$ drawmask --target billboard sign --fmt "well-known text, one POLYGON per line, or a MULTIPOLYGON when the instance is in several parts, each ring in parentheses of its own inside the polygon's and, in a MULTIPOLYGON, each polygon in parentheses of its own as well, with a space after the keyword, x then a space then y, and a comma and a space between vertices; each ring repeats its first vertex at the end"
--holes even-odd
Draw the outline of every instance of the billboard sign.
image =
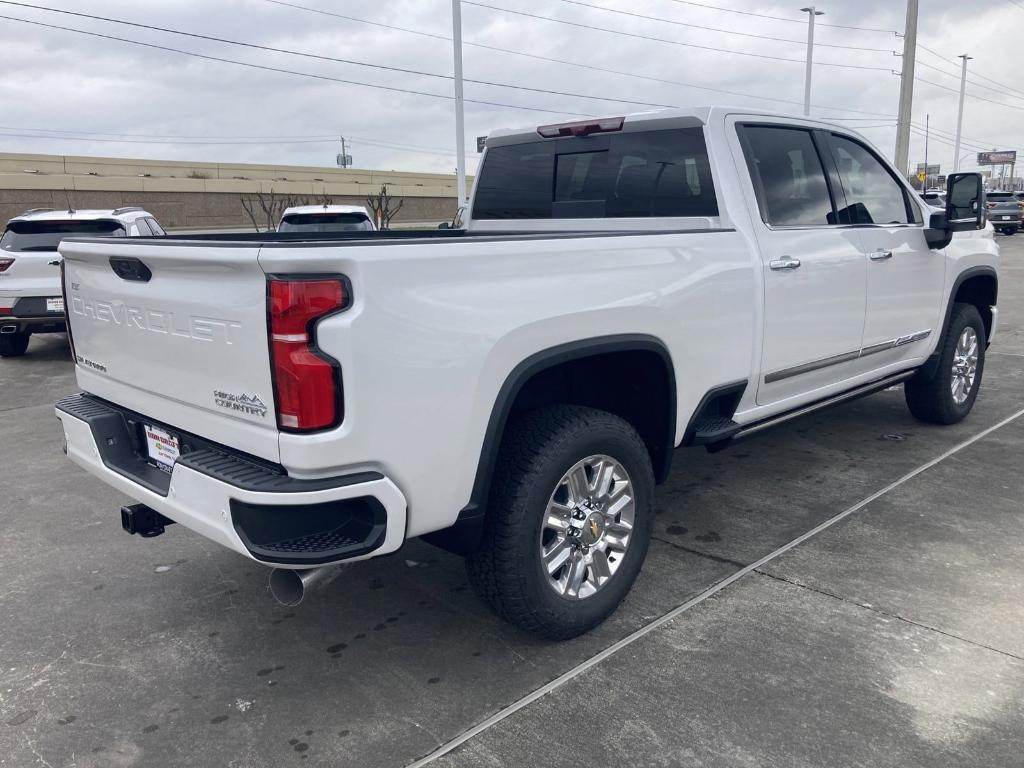
POLYGON ((979 152, 977 156, 977 165, 996 165, 1013 164, 1016 160, 1016 151, 1012 150, 1000 151, 979 152))
POLYGON ((917 166, 917 173, 923 173, 928 176, 939 175, 941 166, 938 164, 929 164, 919 163, 917 166))

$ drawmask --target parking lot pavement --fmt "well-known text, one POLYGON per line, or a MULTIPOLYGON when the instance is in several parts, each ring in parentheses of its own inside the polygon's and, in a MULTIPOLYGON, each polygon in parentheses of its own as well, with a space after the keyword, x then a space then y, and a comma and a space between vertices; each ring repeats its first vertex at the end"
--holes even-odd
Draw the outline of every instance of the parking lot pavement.
POLYGON ((898 391, 889 391, 790 424, 721 453, 679 452, 671 480, 659 489, 656 539, 638 586, 610 622, 581 639, 556 645, 526 636, 494 619, 468 590, 460 559, 415 541, 393 556, 353 566, 297 609, 278 608, 266 592, 266 571, 175 526, 156 540, 133 539, 120 532, 116 511, 125 500, 69 463, 61 453, 52 402, 75 387, 63 338, 37 338, 24 359, 0 361, 0 766, 406 765, 475 731, 435 765, 581 764, 769 766, 1016 766, 1024 733, 1024 510, 1024 417, 1006 422, 1024 409, 1024 237, 1000 239, 1004 257, 999 336, 990 351, 983 389, 972 417, 956 427, 934 428, 912 421, 898 391), (648 632, 653 621, 852 506, 857 511, 648 632), (624 638, 630 642, 585 670, 578 667, 624 638), (892 483, 896 486, 864 506, 856 506, 892 483))

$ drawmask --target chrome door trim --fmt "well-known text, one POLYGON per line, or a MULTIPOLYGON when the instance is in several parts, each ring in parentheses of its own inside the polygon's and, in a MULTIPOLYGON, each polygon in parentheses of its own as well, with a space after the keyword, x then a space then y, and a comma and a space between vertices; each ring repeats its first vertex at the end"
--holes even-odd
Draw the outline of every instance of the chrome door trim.
POLYGON ((928 329, 864 347, 858 350, 839 354, 769 373, 764 376, 764 383, 768 384, 834 365, 839 364, 896 348, 897 347, 927 339, 933 331, 928 329))
POLYGON ((766 384, 771 383, 834 365, 854 360, 860 356, 860 349, 802 364, 766 374, 764 380, 766 384))

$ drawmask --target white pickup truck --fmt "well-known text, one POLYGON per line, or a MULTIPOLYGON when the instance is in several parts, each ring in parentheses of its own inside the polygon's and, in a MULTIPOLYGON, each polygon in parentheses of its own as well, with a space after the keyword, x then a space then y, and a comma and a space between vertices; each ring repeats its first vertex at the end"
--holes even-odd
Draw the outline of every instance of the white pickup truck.
POLYGON ((480 594, 503 618, 551 638, 573 637, 603 621, 626 595, 640 570, 652 531, 655 484, 666 479, 676 447, 704 445, 713 451, 788 418, 902 383, 911 412, 924 421, 949 424, 966 417, 976 399, 997 316, 998 247, 984 227, 984 198, 979 175, 952 175, 946 212, 931 211, 868 141, 847 129, 808 119, 716 107, 661 112, 490 134, 464 230, 171 237, 159 240, 65 240, 59 249, 80 393, 57 403, 69 457, 137 502, 121 510, 125 530, 153 536, 173 521, 276 570, 270 584, 292 603, 328 566, 391 553, 418 536, 466 555, 469 575, 480 594))

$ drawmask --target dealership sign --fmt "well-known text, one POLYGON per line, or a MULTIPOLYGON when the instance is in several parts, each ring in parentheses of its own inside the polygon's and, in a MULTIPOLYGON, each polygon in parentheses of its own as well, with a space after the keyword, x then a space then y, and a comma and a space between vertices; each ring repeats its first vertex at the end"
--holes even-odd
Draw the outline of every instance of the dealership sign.
POLYGON ((1007 151, 999 151, 979 152, 977 156, 977 165, 996 165, 1013 164, 1016 160, 1016 151, 1011 150, 1007 151))

